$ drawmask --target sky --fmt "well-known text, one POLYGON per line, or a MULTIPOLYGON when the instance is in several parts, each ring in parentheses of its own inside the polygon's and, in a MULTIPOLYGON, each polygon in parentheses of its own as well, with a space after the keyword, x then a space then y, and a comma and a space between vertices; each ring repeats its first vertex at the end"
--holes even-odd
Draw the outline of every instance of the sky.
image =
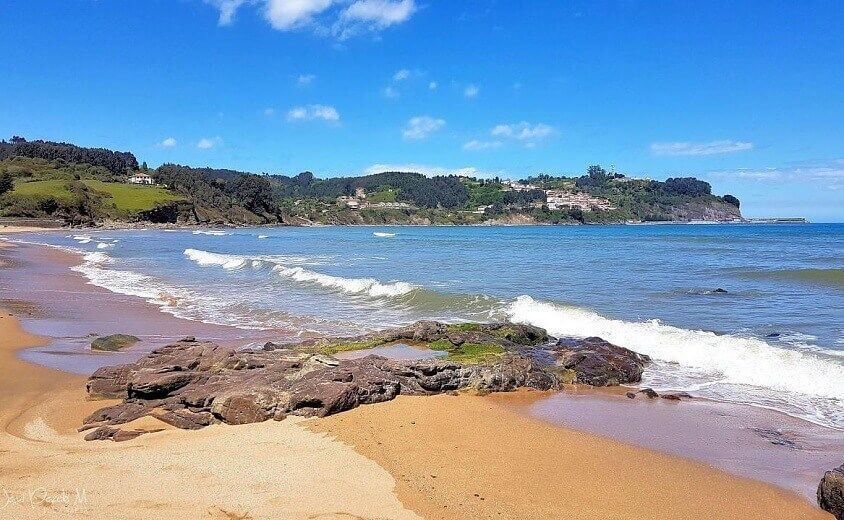
POLYGON ((534 174, 581 174, 592 163, 637 177, 695 176, 711 183, 715 193, 739 196, 745 217, 804 216, 814 221, 844 222, 844 4, 841 0, 693 2, 642 0, 596 1, 349 0, 1 0, 0 5, 0 136, 55 140, 130 151, 152 167, 166 162, 283 174, 311 171, 317 176, 356 175, 388 169, 411 170, 429 174, 463 173, 519 179, 534 174))

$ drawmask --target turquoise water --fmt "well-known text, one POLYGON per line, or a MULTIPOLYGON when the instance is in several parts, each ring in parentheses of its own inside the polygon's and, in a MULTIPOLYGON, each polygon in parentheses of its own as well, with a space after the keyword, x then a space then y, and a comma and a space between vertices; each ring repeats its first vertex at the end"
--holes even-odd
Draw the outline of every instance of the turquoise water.
POLYGON ((706 397, 774 408, 827 426, 844 427, 844 225, 688 225, 539 227, 437 227, 271 228, 203 231, 107 231, 30 235, 21 239, 85 252, 85 263, 76 268, 94 284, 155 302, 164 311, 189 319, 276 331, 279 336, 311 334, 354 334, 422 319, 463 320, 507 319, 540 325, 556 335, 597 336, 652 356, 656 362, 645 373, 645 384, 660 389, 684 389, 706 397))

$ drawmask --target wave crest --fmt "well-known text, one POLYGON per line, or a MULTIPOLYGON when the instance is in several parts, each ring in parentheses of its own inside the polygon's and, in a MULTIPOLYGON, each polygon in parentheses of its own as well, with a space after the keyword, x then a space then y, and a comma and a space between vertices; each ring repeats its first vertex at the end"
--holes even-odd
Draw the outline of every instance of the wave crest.
MULTIPOLYGON (((544 328, 551 334, 557 336, 599 336, 610 342, 650 356, 657 362, 653 370, 658 371, 662 368, 672 371, 671 384, 688 385, 686 390, 702 380, 710 381, 710 390, 722 397, 727 388, 755 387, 767 390, 772 398, 788 403, 810 399, 815 409, 807 418, 829 424, 844 425, 844 416, 841 412, 844 401, 844 364, 837 358, 820 353, 780 348, 758 339, 733 335, 719 335, 712 332, 684 329, 664 324, 657 320, 630 322, 603 317, 593 311, 534 300, 529 296, 521 296, 507 306, 506 314, 514 322, 527 323, 544 328), (677 370, 686 371, 687 377, 677 377, 677 370)), ((660 383, 660 374, 646 372, 646 383, 660 383)), ((742 400, 742 393, 736 393, 733 400, 742 400)))
POLYGON ((225 269, 234 270, 250 266, 256 268, 263 267, 265 263, 272 264, 272 271, 284 277, 300 283, 310 283, 349 294, 364 295, 375 298, 401 296, 407 294, 416 289, 414 285, 401 281, 385 283, 373 278, 348 278, 326 274, 296 266, 288 266, 278 261, 278 257, 257 257, 251 258, 246 256, 222 254, 192 249, 187 249, 183 252, 189 259, 202 266, 219 266, 225 269))

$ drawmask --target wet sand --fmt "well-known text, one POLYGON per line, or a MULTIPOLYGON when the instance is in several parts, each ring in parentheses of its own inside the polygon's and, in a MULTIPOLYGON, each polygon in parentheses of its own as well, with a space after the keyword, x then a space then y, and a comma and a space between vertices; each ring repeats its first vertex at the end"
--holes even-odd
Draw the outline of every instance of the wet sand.
MULTIPOLYGON (((18 321, 3 313, 0 324, 0 487, 16 500, 2 504, 16 518, 387 518, 746 518, 832 518, 796 495, 765 484, 735 477, 695 462, 628 445, 592 434, 553 426, 508 408, 523 395, 401 398, 388 403, 366 406, 327 419, 291 420, 233 427, 220 425, 193 432, 166 429, 125 443, 85 442, 75 430, 84 416, 105 403, 86 401, 83 378, 21 361, 17 353, 23 348, 52 349, 44 341, 23 331, 18 321), (67 502, 61 500, 63 490, 70 494, 67 502)), ((162 326, 183 337, 191 327, 205 327, 160 313, 154 306, 126 296, 114 299, 81 282, 71 297, 56 298, 42 308, 30 306, 43 317, 27 317, 25 326, 76 332, 113 323, 123 327, 136 323, 150 331, 162 326), (73 320, 61 314, 68 300, 74 309, 73 320)), ((57 272, 45 279, 68 284, 70 272, 57 272)), ((163 423, 143 418, 135 427, 161 428, 163 423)), ((36 258, 29 248, 18 260, 30 267, 36 258)), ((19 291, 14 296, 24 303, 30 294, 19 291)), ((225 329, 207 330, 227 340, 225 329)), ((10 277, 6 269, 0 276, 4 284, 10 277)), ((45 281, 32 278, 32 286, 45 281)), ((45 257, 45 266, 56 260, 45 257)))
POLYGON ((685 400, 680 402, 648 398, 640 394, 632 401, 621 392, 608 392, 604 390, 583 388, 577 393, 568 392, 529 401, 499 400, 517 411, 531 415, 556 425, 588 432, 665 453, 701 461, 740 476, 768 482, 801 494, 810 502, 814 504, 819 477, 830 468, 837 467, 844 456, 844 432, 817 425, 771 410, 700 399, 685 400))

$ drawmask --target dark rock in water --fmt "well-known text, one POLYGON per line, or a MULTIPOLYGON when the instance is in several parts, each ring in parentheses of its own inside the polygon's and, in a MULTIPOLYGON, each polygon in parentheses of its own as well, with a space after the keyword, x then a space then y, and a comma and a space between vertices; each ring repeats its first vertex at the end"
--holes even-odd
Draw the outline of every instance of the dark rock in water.
POLYGON ((693 397, 685 392, 674 392, 672 393, 664 393, 658 396, 661 398, 668 400, 679 401, 683 399, 689 399, 693 397))
POLYGON ((817 497, 818 505, 824 510, 832 514, 838 520, 844 520, 844 463, 841 466, 826 472, 819 484, 817 491, 817 497))
POLYGON ((712 291, 713 294, 727 294, 728 292, 728 291, 722 288, 717 288, 712 291))
POLYGON ((451 325, 435 322, 419 322, 410 326, 353 338, 308 341, 276 348, 239 351, 196 340, 183 341, 155 350, 134 364, 100 368, 90 377, 87 386, 90 396, 122 397, 125 402, 91 413, 82 429, 98 428, 88 436, 92 439, 113 439, 117 434, 100 428, 123 424, 148 414, 179 428, 196 429, 218 422, 240 424, 283 419, 286 415, 327 416, 362 405, 388 401, 399 395, 429 395, 471 389, 480 393, 510 391, 520 388, 557 389, 566 383, 577 382, 601 386, 638 382, 648 358, 596 338, 553 340, 541 328, 512 324, 467 324, 451 325), (448 351, 446 359, 393 360, 378 356, 341 360, 327 355, 333 352, 365 349, 397 342, 422 342, 448 351))
POLYGON ((123 334, 115 334, 97 338, 91 343, 91 349, 99 351, 110 351, 108 352, 118 351, 131 346, 140 341, 139 337, 123 334))
POLYGON ((640 389, 637 393, 641 393, 647 396, 647 397, 651 399, 659 397, 659 394, 651 388, 642 388, 644 389, 640 389))
POLYGON ((557 364, 567 369, 573 370, 577 375, 576 381, 594 386, 611 386, 639 382, 645 365, 650 360, 648 356, 636 353, 628 349, 614 345, 600 338, 592 337, 584 339, 562 338, 552 349, 553 353, 557 360, 557 364))
POLYGON ((775 332, 774 332, 766 335, 767 338, 777 338, 781 336, 781 333, 775 332))

